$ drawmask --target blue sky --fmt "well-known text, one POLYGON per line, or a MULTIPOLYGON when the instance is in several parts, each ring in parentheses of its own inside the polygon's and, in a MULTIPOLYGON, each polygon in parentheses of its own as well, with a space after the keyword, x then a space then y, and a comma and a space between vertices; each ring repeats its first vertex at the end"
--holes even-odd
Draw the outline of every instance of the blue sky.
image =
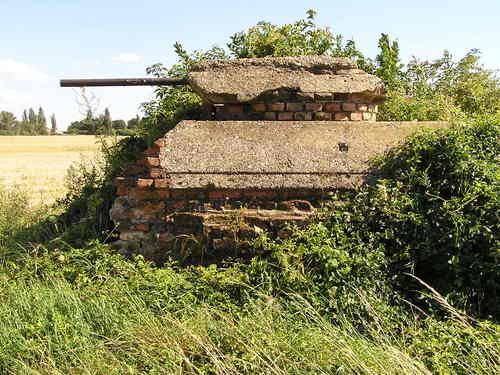
MULTIPOLYGON (((56 113, 60 129, 64 129, 72 121, 81 117, 73 89, 57 87, 60 78, 145 77, 145 67, 160 62, 169 65, 176 61, 172 46, 175 41, 181 41, 187 50, 202 49, 215 44, 224 46, 233 33, 244 30, 262 20, 278 24, 289 23, 304 17, 306 9, 313 8, 318 12, 316 21, 319 26, 329 26, 333 32, 355 40, 360 50, 370 57, 375 57, 380 33, 387 33, 399 42, 404 63, 413 55, 422 59, 438 58, 446 48, 457 58, 462 57, 469 49, 476 48, 482 50, 483 62, 489 69, 500 69, 500 0, 456 1, 441 0, 399 1, 392 0, 366 1, 280 1, 172 1, 58 0, 0 0, 0 109, 14 112, 18 117, 24 108, 43 106, 47 114, 56 113)), ((152 89, 141 87, 123 88, 98 88, 91 90, 100 100, 101 109, 109 107, 113 118, 130 118, 139 112, 139 104, 152 97, 152 89)))

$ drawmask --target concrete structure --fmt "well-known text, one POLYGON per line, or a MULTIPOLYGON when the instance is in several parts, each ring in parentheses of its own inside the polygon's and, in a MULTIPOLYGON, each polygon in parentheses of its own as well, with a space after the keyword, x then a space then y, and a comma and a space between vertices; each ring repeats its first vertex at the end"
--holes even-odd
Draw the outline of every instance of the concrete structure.
POLYGON ((140 253, 158 261, 170 256, 180 259, 192 256, 217 259, 232 255, 241 255, 248 250, 248 241, 264 230, 278 236, 287 236, 286 223, 305 224, 314 216, 323 201, 333 192, 357 187, 377 178, 370 170, 370 158, 385 151, 421 127, 444 127, 446 123, 388 122, 362 121, 374 118, 377 105, 383 101, 383 85, 379 79, 358 70, 348 60, 314 56, 297 58, 251 59, 205 62, 195 66, 189 76, 190 84, 202 97, 208 110, 213 110, 218 121, 183 121, 150 148, 116 180, 117 198, 110 213, 120 232, 120 239, 115 245, 125 253, 140 253), (247 117, 254 118, 260 116, 258 121, 248 121, 247 117), (261 118, 271 118, 278 121, 262 121, 261 118), (331 121, 342 116, 343 121, 331 121))

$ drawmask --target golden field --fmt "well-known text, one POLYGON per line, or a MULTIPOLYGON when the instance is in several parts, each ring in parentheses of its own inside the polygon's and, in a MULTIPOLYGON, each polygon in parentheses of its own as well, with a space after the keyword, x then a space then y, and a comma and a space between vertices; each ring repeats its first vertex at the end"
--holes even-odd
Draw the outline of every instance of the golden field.
POLYGON ((78 135, 80 136, 0 136, 0 184, 8 187, 17 185, 28 191, 34 202, 41 202, 48 203, 52 202, 57 198, 63 197, 65 192, 65 178, 68 167, 73 163, 83 160, 91 160, 97 158, 99 146, 95 136, 78 135))

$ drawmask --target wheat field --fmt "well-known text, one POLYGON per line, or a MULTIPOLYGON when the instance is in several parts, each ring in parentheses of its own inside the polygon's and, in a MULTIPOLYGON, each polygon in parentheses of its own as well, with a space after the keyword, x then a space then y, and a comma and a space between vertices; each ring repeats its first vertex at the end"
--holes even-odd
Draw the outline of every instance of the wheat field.
POLYGON ((71 164, 83 160, 89 161, 98 157, 98 151, 99 147, 95 136, 78 135, 80 136, 0 136, 0 184, 9 187, 17 186, 28 191, 34 203, 51 203, 56 199, 64 196, 66 171, 71 164))

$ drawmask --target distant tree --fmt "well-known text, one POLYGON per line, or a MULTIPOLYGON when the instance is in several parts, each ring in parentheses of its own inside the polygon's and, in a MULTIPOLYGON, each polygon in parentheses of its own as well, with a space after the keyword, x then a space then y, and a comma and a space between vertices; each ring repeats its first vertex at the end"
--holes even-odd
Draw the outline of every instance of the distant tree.
POLYGON ((112 121, 109 109, 107 108, 106 107, 104 113, 103 117, 102 128, 101 133, 105 134, 109 134, 108 135, 112 133, 112 121))
POLYGON ((5 135, 11 135, 15 134, 15 133, 17 122, 15 115, 10 112, 5 111, 1 111, 0 114, 0 134, 5 135))
POLYGON ((127 128, 130 129, 136 129, 138 128, 140 124, 140 120, 139 116, 136 116, 136 117, 129 120, 128 120, 127 124, 127 128))
POLYGON ((23 111, 22 118, 22 122, 27 123, 29 122, 27 110, 26 109, 23 111))
POLYGON ((68 128, 66 133, 75 134, 86 134, 90 135, 95 134, 99 134, 102 127, 102 119, 95 118, 90 110, 89 110, 86 115, 84 119, 77 121, 72 122, 68 128))
POLYGON ((53 114, 50 116, 51 126, 51 134, 56 134, 57 132, 57 123, 56 119, 55 114, 53 114))
POLYGON ((28 113, 28 123, 25 130, 26 130, 28 134, 32 135, 35 134, 36 125, 37 121, 37 117, 33 108, 29 108, 28 113))
POLYGON ((46 135, 48 134, 47 121, 42 107, 39 107, 38 113, 36 117, 36 120, 35 133, 39 135, 46 135))
POLYGON ((393 90, 401 86, 402 80, 402 72, 403 64, 401 64, 399 54, 399 46, 397 41, 390 41, 389 36, 386 34, 382 33, 378 43, 380 51, 376 58, 377 67, 375 72, 378 77, 382 79, 389 90, 393 90))
POLYGON ((127 128, 127 124, 124 120, 120 119, 118 120, 113 120, 112 123, 112 128, 113 130, 117 130, 126 129, 127 128))

